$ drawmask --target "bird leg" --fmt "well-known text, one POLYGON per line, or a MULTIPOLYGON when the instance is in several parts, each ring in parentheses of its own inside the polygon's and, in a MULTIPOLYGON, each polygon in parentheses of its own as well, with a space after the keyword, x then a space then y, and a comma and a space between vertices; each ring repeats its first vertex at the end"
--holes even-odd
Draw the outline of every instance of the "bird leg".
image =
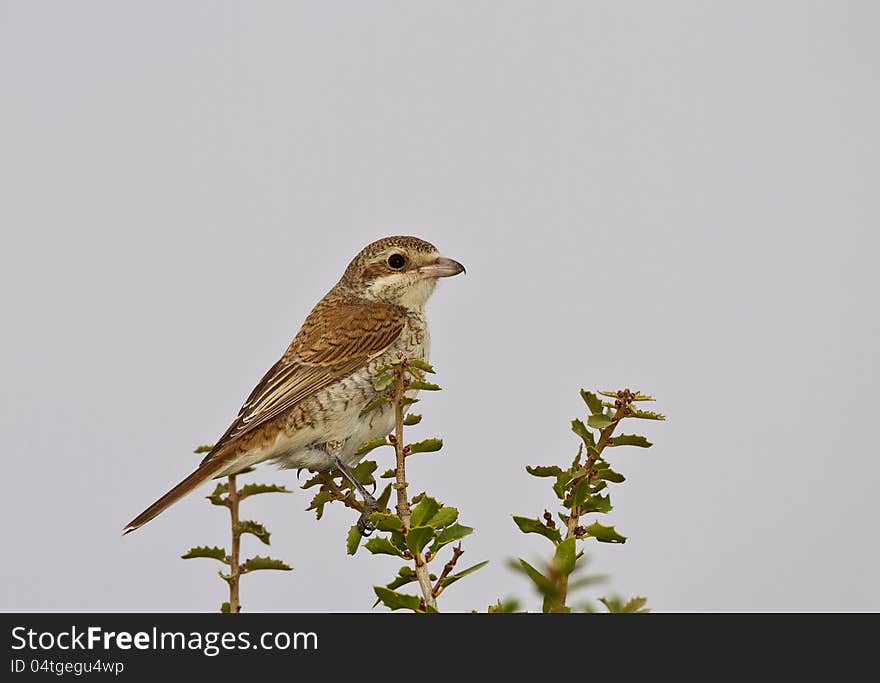
POLYGON ((373 532, 374 528, 370 521, 371 514, 378 510, 378 505, 376 500, 354 476, 350 470, 341 460, 338 456, 332 453, 327 453, 336 467, 341 473, 355 488, 362 496, 364 504, 364 508, 360 517, 357 523, 357 528, 363 536, 368 536, 373 532))

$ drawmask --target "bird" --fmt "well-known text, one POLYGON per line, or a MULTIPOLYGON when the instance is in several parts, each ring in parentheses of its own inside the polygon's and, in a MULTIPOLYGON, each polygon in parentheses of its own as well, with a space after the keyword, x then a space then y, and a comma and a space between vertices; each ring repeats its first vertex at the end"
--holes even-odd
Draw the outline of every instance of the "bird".
POLYGON ((376 372, 393 359, 402 356, 428 361, 431 340, 424 308, 439 279, 465 273, 464 265, 442 255, 433 244, 412 236, 389 236, 370 243, 353 258, 336 285, 316 304, 279 360, 268 370, 245 401, 235 419, 195 470, 124 526, 123 535, 135 531, 208 480, 236 474, 261 462, 273 463, 284 469, 339 470, 365 499, 364 512, 358 524, 363 534, 370 529, 368 519, 376 503, 349 470, 361 459, 356 450, 366 441, 389 433, 394 427, 394 407, 387 403, 363 415, 361 410, 379 395, 375 388, 376 372))

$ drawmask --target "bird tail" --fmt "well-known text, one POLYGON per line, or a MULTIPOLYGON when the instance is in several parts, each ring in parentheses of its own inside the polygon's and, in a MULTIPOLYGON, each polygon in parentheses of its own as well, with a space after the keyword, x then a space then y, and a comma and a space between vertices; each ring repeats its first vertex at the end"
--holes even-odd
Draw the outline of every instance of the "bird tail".
POLYGON ((123 536, 137 529, 153 519, 170 506, 191 492, 200 485, 214 476, 228 464, 221 458, 202 463, 198 468, 152 504, 125 526, 123 536))

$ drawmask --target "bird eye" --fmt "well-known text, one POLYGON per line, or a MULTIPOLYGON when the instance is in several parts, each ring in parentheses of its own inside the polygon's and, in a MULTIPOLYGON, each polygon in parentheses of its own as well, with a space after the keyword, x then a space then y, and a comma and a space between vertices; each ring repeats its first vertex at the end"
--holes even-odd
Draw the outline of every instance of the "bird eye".
POLYGON ((388 265, 393 269, 398 270, 404 267, 405 263, 405 258, 400 254, 396 253, 389 256, 388 261, 388 265))

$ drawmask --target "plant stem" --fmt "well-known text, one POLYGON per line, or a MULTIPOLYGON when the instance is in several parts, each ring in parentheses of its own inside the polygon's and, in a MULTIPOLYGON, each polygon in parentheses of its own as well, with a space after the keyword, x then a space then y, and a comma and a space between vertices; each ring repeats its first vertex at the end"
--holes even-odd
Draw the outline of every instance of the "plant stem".
MULTIPOLYGON (((406 490, 407 486, 405 471, 405 449, 403 429, 404 414, 405 380, 403 358, 402 362, 394 367, 394 377, 395 441, 394 445, 396 458, 395 478, 396 482, 395 487, 397 499, 397 513, 403 523, 403 533, 406 534, 411 528, 411 511, 406 490)), ((414 555, 415 572, 422 593, 426 608, 436 609, 436 603, 427 565, 420 552, 414 555)))
MULTIPOLYGON (((587 459, 583 465, 587 472, 587 487, 591 485, 592 468, 609 442, 620 420, 626 416, 628 403, 623 403, 617 409, 612 419, 612 423, 600 431, 600 437, 596 444, 595 450, 589 450, 587 459)), ((554 611, 565 611, 568 586, 568 575, 563 575, 558 578, 558 593, 554 611)), ((573 506, 567 522, 565 540, 575 536, 575 530, 579 527, 580 506, 573 506)))
POLYGON ((228 498, 231 520, 231 532, 232 536, 230 558, 229 598, 230 614, 238 614, 241 609, 239 589, 240 571, 240 541, 241 533, 239 521, 239 506, 240 498, 237 488, 235 475, 229 475, 228 480, 228 498))

